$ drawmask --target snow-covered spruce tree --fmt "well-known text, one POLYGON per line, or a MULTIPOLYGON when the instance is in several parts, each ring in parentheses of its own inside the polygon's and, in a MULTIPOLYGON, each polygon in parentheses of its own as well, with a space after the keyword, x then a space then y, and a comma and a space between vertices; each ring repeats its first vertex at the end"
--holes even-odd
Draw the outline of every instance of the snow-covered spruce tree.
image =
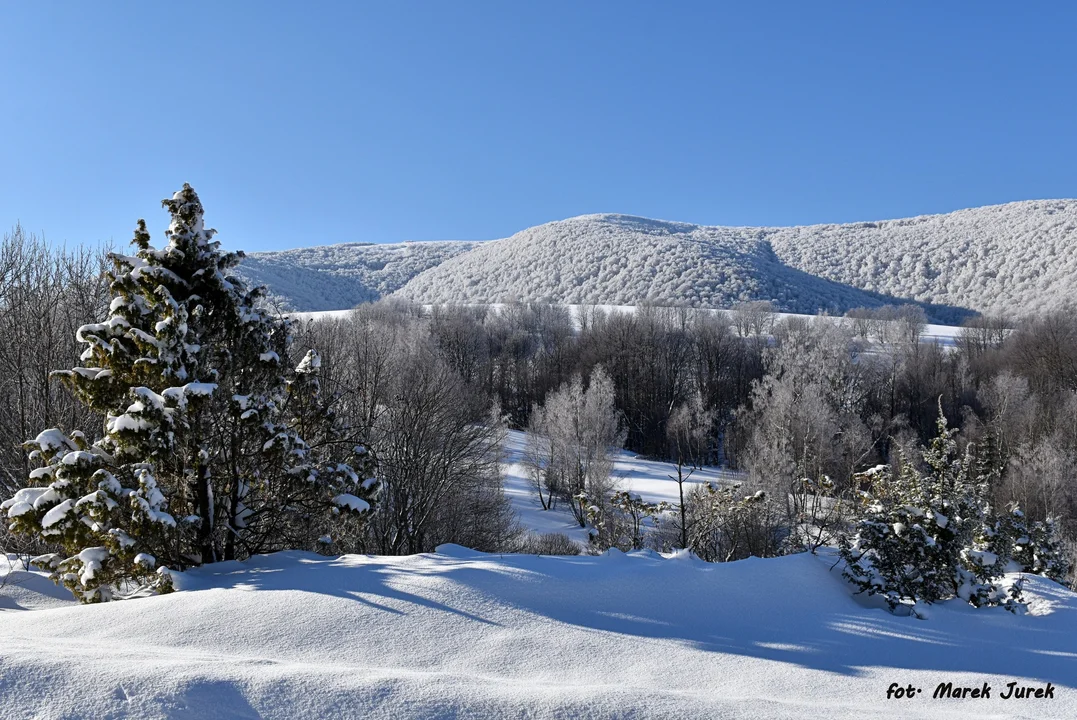
POLYGON ((45 465, 32 473, 31 482, 50 481, 47 486, 26 488, 4 504, 15 531, 35 535, 62 548, 62 553, 39 559, 84 602, 109 599, 120 586, 166 591, 171 587, 167 570, 289 547, 312 547, 343 514, 364 513, 375 489, 365 448, 341 429, 319 392, 317 355, 311 351, 294 370, 287 361, 291 340, 289 323, 258 310, 259 293, 228 273, 243 255, 223 252, 203 222, 203 208, 189 184, 164 204, 172 216, 164 249, 152 248, 144 220, 137 224, 134 256, 114 254, 110 278, 113 297, 106 321, 81 327, 76 337, 86 345, 82 367, 57 373, 89 408, 107 417, 103 436, 93 442, 52 429, 41 433, 33 445, 45 465))
POLYGON ((1016 503, 1011 503, 1008 512, 997 517, 987 529, 986 538, 990 551, 1001 557, 1008 557, 1025 572, 1041 575, 1061 583, 1065 581, 1069 568, 1062 539, 1059 534, 1057 519, 1049 518, 1045 521, 1030 521, 1016 503))
POLYGON ((903 457, 896 474, 887 466, 879 466, 855 477, 870 488, 864 492, 865 508, 852 537, 841 537, 840 551, 846 565, 843 575, 863 592, 882 595, 893 612, 902 606, 917 614, 917 603, 933 603, 956 596, 976 606, 1001 605, 1016 612, 1021 591, 1017 584, 1008 592, 998 583, 1010 558, 998 555, 999 545, 992 542, 992 520, 987 500, 987 480, 975 471, 971 447, 959 454, 955 436, 958 430, 949 428, 940 406, 938 432, 923 457, 930 472, 923 474, 903 457))
POLYGON ((27 444, 31 459, 40 459, 43 466, 30 473, 30 483, 45 481, 49 484, 22 488, 0 506, 11 521, 10 531, 62 548, 62 552, 33 557, 33 563, 53 571, 53 580, 66 586, 82 602, 98 602, 113 599, 113 588, 122 582, 131 590, 171 591, 172 583, 166 566, 157 567, 156 556, 168 548, 177 523, 163 508, 166 502, 155 481, 150 463, 132 463, 118 468, 114 458, 115 449, 108 437, 91 446, 78 431, 68 436, 56 428, 41 432, 33 442, 27 444))

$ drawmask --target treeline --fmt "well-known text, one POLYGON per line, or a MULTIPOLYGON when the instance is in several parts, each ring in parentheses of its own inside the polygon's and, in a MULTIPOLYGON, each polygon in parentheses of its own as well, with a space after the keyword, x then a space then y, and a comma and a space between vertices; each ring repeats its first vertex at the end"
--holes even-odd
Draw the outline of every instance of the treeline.
POLYGON ((104 252, 98 250, 57 248, 17 226, 0 240, 0 331, 5 339, 0 343, 0 492, 5 498, 25 483, 31 466, 21 445, 38 434, 42 428, 63 425, 72 429, 91 431, 100 425, 100 420, 75 401, 70 391, 49 377, 52 371, 71 366, 82 350, 76 339, 76 330, 108 309, 108 285, 104 275, 107 261, 104 252))

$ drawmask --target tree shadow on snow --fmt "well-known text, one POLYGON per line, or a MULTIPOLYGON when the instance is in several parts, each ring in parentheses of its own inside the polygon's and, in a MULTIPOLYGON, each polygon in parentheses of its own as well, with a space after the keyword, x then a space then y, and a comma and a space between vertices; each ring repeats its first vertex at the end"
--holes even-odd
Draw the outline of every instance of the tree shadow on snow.
MULTIPOLYGON (((301 553, 281 553, 271 557, 294 566, 290 572, 236 573, 233 587, 314 592, 348 599, 393 615, 406 616, 409 604, 448 613, 472 622, 496 626, 503 624, 451 606, 444 601, 453 597, 483 598, 528 614, 527 622, 562 624, 589 631, 679 643, 708 652, 763 659, 850 676, 861 675, 863 667, 884 667, 1029 678, 1077 688, 1077 595, 1041 578, 1030 577, 1028 587, 1037 598, 1031 614, 1019 617, 998 608, 976 609, 955 601, 933 606, 928 620, 891 615, 878 599, 852 595, 852 589, 825 558, 805 555, 713 565, 686 558, 666 559, 647 551, 626 555, 613 551, 606 557, 554 557, 519 555, 486 555, 458 549, 430 564, 422 556, 413 564, 349 557, 334 559, 301 553), (449 582, 429 594, 441 594, 441 601, 401 589, 401 585, 431 588, 412 579, 430 575, 449 582), (297 557, 311 572, 294 568, 297 557)), ((227 586, 222 575, 211 586, 227 586)))

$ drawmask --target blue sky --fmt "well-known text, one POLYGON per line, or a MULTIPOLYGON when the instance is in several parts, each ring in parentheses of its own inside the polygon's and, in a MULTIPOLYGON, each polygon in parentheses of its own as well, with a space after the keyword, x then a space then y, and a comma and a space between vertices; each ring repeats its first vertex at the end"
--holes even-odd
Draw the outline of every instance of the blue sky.
POLYGON ((128 241, 136 219, 145 216, 156 235, 167 223, 158 201, 189 180, 198 190, 225 245, 253 251, 342 242, 498 238, 535 224, 589 212, 618 212, 708 224, 794 224, 882 219, 1032 198, 1077 197, 1076 7, 1073 3, 615 2, 548 2, 90 3, 0 3, 0 99, 0 229, 18 222, 56 242, 128 241))

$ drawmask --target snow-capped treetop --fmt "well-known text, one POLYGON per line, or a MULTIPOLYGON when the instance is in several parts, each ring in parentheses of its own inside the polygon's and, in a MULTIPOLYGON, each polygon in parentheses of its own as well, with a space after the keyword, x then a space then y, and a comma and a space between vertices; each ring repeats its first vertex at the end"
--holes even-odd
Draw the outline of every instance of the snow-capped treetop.
MULTIPOLYGON (((202 205, 192 187, 186 182, 182 189, 176 192, 171 199, 164 200, 162 204, 172 213, 172 220, 165 234, 169 241, 169 248, 183 251, 192 245, 201 248, 207 247, 216 230, 204 228, 204 215, 202 205)), ((219 245, 214 244, 213 250, 219 245)))
POLYGON ((321 358, 317 350, 311 349, 306 354, 296 368, 296 373, 306 374, 317 373, 321 366, 321 358))

